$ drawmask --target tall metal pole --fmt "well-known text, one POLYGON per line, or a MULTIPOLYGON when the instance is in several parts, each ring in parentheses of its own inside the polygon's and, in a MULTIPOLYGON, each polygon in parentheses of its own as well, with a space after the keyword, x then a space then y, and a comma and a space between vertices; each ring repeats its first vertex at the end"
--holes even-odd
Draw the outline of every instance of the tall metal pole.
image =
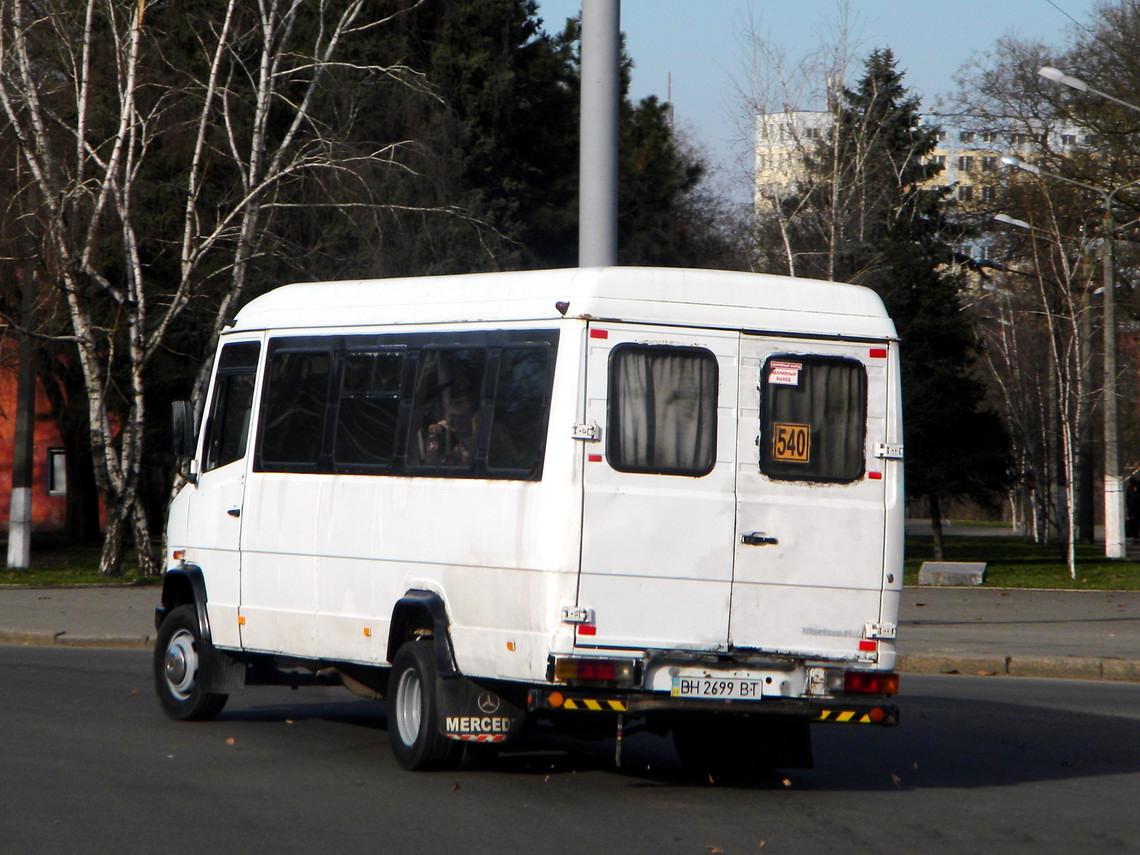
POLYGON ((1105 554, 1107 558, 1117 559, 1126 557, 1124 492, 1120 467, 1119 433, 1117 389, 1117 349, 1114 268, 1114 223, 1112 211, 1113 192, 1104 194, 1104 229, 1102 257, 1104 345, 1103 363, 1104 371, 1104 474, 1105 554))
MULTIPOLYGON (((30 566, 32 511, 32 496, 34 463, 35 349, 32 337, 25 332, 19 337, 19 364, 17 386, 16 418, 12 468, 12 485, 10 505, 7 566, 13 568, 26 568, 30 566)), ((28 265, 20 272, 22 312, 21 323, 26 331, 32 329, 32 309, 34 301, 34 280, 28 265)))
POLYGON ((611 266, 617 263, 618 116, 620 97, 620 0, 582 0, 579 237, 579 267, 611 266))

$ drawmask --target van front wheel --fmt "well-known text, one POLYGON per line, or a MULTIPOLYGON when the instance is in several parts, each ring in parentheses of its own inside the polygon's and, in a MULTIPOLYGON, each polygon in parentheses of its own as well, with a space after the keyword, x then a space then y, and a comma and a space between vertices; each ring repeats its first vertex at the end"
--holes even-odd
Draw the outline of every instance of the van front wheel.
POLYGON ((440 732, 438 725, 438 703, 435 692, 437 672, 433 642, 420 640, 402 644, 394 658, 389 682, 388 703, 388 732, 394 755, 401 766, 409 770, 425 770, 450 768, 455 767, 462 749, 461 743, 450 740, 440 732))
POLYGON ((181 605, 169 612, 160 626, 155 645, 153 663, 156 690, 160 704, 168 717, 177 720, 207 720, 215 718, 227 703, 228 695, 204 691, 200 679, 203 652, 196 609, 191 605, 181 605))

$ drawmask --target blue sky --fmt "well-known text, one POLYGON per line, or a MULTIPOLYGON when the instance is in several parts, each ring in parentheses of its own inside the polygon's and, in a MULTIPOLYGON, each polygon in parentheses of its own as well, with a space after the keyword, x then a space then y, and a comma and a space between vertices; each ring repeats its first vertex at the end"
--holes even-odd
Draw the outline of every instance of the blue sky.
MULTIPOLYGON (((751 17, 758 33, 782 47, 790 60, 810 53, 836 24, 839 2, 831 0, 621 0, 621 20, 634 66, 631 95, 636 99, 653 94, 665 99, 671 87, 676 119, 708 152, 713 164, 731 176, 747 151, 739 129, 743 108, 737 94, 748 75, 743 33, 751 17)), ((1061 45, 1071 21, 1086 22, 1096 0, 849 0, 847 5, 855 57, 862 58, 876 47, 891 47, 905 76, 904 81, 931 108, 936 97, 954 91, 953 75, 975 53, 990 50, 998 38, 1007 33, 1061 45)), ((566 18, 579 14, 580 0, 537 0, 548 31, 559 31, 566 18)))

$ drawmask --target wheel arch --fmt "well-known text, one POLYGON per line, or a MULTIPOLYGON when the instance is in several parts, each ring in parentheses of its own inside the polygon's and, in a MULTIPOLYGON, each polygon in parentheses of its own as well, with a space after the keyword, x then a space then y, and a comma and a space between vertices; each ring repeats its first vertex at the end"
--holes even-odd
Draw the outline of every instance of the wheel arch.
POLYGON ((212 646, 212 634, 209 623, 206 585, 202 568, 192 564, 185 564, 169 570, 164 574, 161 598, 161 605, 156 608, 155 625, 158 630, 166 615, 175 608, 185 604, 194 605, 197 616, 200 636, 203 642, 212 646))
POLYGON ((419 630, 429 630, 435 641, 436 664, 439 676, 445 679, 460 676, 454 656, 450 634, 450 621, 444 601, 437 592, 412 588, 394 604, 387 645, 386 659, 391 663, 400 647, 406 642, 414 640, 419 630))

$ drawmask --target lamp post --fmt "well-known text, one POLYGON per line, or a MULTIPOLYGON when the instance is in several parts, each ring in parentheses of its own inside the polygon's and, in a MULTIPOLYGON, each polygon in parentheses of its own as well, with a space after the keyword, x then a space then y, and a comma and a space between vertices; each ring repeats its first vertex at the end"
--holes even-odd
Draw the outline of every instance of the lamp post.
MULTIPOLYGON (((1111 557, 1124 557, 1123 508, 1123 490, 1119 470, 1118 419, 1115 370, 1116 366, 1116 328, 1113 272, 1113 243, 1111 236, 1114 225, 1111 207, 1114 194, 1122 190, 1137 185, 1140 181, 1135 181, 1107 192, 1099 188, 1089 188, 1101 193, 1105 205, 1104 220, 1105 229, 1104 266, 1105 331, 1106 339, 1105 367, 1106 377, 1105 397, 1106 511, 1106 556, 1111 557), (1112 440, 1112 463, 1115 474, 1115 488, 1120 491, 1120 531, 1113 534, 1119 536, 1119 544, 1114 551, 1110 551, 1110 539, 1108 527, 1109 479, 1109 451, 1110 415, 1112 440), (1107 346, 1110 336, 1112 341, 1111 355, 1113 375, 1109 377, 1109 350, 1107 346)), ((1140 107, 1094 87, 1082 79, 1068 74, 1053 66, 1043 66, 1037 73, 1044 78, 1083 93, 1091 93, 1135 112, 1140 112, 1140 107)))
POLYGON ((1075 90, 1086 93, 1090 92, 1134 111, 1140 112, 1140 106, 1135 105, 1093 87, 1083 80, 1068 74, 1053 66, 1044 66, 1037 71, 1040 76, 1056 83, 1067 86, 1075 90))
POLYGON ((1117 353, 1113 237, 1115 229, 1113 206, 1117 193, 1140 184, 1138 180, 1107 190, 1057 174, 1048 172, 1013 155, 1004 155, 1001 159, 1003 163, 1038 176, 1061 181, 1098 194, 1104 206, 1102 251, 1104 350, 1104 495, 1105 553, 1107 558, 1124 558, 1126 554, 1124 531, 1125 516, 1123 482, 1120 470, 1119 427, 1117 388, 1117 353))

